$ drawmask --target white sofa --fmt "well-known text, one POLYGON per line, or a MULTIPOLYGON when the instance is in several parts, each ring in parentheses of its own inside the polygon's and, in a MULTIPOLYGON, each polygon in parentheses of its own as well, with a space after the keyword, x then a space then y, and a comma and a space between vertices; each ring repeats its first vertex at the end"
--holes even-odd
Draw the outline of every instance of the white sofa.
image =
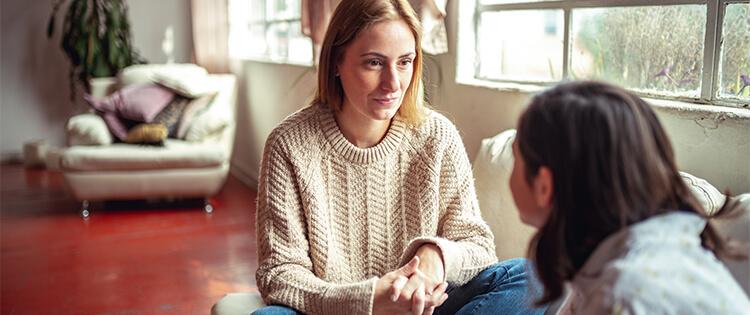
MULTIPOLYGON (((484 218, 491 228, 495 236, 496 254, 499 260, 517 257, 525 257, 529 242, 535 230, 520 221, 508 184, 513 165, 512 144, 516 130, 507 130, 491 138, 484 139, 473 164, 473 170, 479 203, 484 218)), ((750 254, 750 192, 733 197, 737 202, 739 217, 717 222, 720 231, 730 238, 745 243, 744 250, 750 254)), ((212 315, 231 315, 248 314, 264 304, 258 292, 248 292, 246 293, 229 293, 212 307, 212 315)), ((714 187, 704 180, 683 172, 683 178, 709 212, 717 211, 726 198, 714 187)), ((730 270, 746 292, 750 293, 750 261, 727 261, 730 270)), ((556 314, 556 309, 550 309, 547 313, 556 314)))
POLYGON ((95 113, 81 114, 70 119, 67 127, 69 147, 64 150, 60 158, 60 168, 69 187, 75 197, 82 202, 81 215, 85 218, 89 216, 90 201, 166 198, 205 198, 204 210, 210 213, 213 209, 207 198, 218 192, 224 184, 228 174, 235 130, 236 78, 230 74, 206 74, 204 70, 194 65, 138 65, 125 68, 118 78, 105 78, 92 80, 92 96, 102 97, 125 85, 154 82, 156 75, 165 71, 182 71, 185 75, 201 76, 201 84, 214 87, 217 93, 208 109, 193 119, 190 128, 201 129, 192 133, 203 132, 202 136, 190 138, 189 130, 187 140, 166 139, 164 147, 114 143, 104 121, 95 113))

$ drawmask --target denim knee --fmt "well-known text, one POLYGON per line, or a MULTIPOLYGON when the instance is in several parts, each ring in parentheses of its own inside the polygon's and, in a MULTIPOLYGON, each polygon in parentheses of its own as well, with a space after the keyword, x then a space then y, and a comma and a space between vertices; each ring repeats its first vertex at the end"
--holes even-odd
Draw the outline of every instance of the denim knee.
POLYGON ((478 277, 485 280, 488 284, 494 287, 504 284, 513 283, 526 285, 527 281, 527 267, 528 261, 524 258, 515 258, 499 262, 496 263, 488 267, 479 274, 478 277))
POLYGON ((269 305, 271 306, 266 306, 258 309, 251 313, 251 315, 295 315, 300 314, 292 308, 286 306, 278 305, 269 305))
POLYGON ((544 313, 546 307, 537 308, 532 305, 533 301, 536 297, 529 289, 529 282, 534 280, 529 278, 527 270, 528 260, 521 258, 498 262, 486 268, 466 284, 460 287, 452 288, 449 293, 449 300, 436 310, 436 314, 522 314, 526 315, 531 314, 536 315, 544 313))

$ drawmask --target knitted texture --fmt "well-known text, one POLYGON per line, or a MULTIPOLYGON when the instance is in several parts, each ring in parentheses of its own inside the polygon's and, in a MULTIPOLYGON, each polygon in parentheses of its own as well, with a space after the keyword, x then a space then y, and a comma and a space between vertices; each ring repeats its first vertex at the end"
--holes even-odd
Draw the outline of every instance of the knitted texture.
POLYGON ((260 171, 257 218, 259 268, 256 274, 257 285, 266 303, 287 305, 308 314, 368 314, 372 312, 374 286, 377 278, 401 266, 414 256, 418 248, 425 243, 435 244, 442 250, 445 266, 445 280, 456 285, 464 284, 496 260, 492 233, 481 217, 475 193, 471 167, 458 131, 450 121, 436 112, 431 112, 418 128, 409 127, 397 117, 393 120, 385 137, 378 145, 366 149, 358 148, 345 139, 327 106, 312 105, 288 117, 272 131, 266 142, 260 171))

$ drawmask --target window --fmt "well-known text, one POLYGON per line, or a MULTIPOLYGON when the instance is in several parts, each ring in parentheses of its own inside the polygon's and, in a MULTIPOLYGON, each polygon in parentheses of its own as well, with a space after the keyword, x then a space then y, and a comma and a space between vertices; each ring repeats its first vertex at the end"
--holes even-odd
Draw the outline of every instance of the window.
POLYGON ((458 80, 464 82, 547 85, 563 80, 591 79, 611 82, 628 88, 644 96, 673 99, 693 102, 748 107, 750 100, 750 0, 561 0, 555 1, 477 0, 463 2, 460 10, 458 80))
POLYGON ((301 31, 301 9, 300 0, 228 0, 229 18, 229 53, 231 57, 241 59, 251 59, 268 60, 283 63, 303 64, 307 65, 312 64, 312 43, 309 37, 303 35, 301 31))

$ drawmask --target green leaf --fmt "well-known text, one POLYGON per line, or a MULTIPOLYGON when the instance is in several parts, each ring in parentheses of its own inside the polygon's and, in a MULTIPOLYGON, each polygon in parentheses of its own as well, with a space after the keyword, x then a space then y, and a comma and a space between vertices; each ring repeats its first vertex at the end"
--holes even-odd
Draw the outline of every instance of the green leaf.
MULTIPOLYGON (((56 0, 55 8, 48 22, 48 36, 54 33, 57 6, 66 1, 70 1, 62 25, 62 33, 60 45, 71 63, 71 88, 75 80, 88 89, 88 78, 114 75, 123 68, 132 64, 145 62, 132 45, 132 38, 127 17, 127 4, 121 0, 56 0)), ((71 95, 76 91, 71 90, 71 95)))

